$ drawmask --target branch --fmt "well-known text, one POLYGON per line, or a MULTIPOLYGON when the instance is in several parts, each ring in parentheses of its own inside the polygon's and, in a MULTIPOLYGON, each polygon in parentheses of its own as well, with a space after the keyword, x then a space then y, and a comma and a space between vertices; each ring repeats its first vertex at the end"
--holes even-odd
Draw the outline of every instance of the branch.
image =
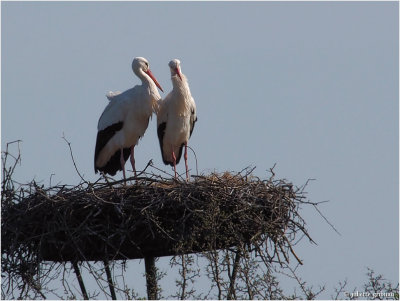
POLYGON ((89 184, 90 184, 89 182, 85 180, 79 171, 75 162, 71 146, 71 144, 65 137, 64 132, 62 137, 63 139, 66 143, 67 143, 70 151, 70 155, 76 171, 79 176, 84 183, 89 184))

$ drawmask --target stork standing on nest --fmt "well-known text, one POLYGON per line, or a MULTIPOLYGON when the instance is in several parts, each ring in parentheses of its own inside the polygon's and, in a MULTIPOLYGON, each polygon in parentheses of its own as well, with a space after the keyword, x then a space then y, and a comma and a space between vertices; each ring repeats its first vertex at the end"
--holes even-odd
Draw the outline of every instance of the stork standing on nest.
POLYGON ((142 57, 135 57, 132 63, 132 70, 138 76, 142 83, 122 93, 117 92, 115 93, 111 92, 106 95, 110 102, 104 110, 98 122, 98 130, 95 149, 94 164, 95 174, 99 171, 106 174, 115 175, 117 171, 122 170, 125 181, 126 180, 125 169, 125 163, 130 156, 131 164, 136 177, 136 172, 134 154, 134 148, 138 141, 144 134, 148 126, 149 120, 153 112, 157 113, 158 107, 158 103, 161 98, 157 88, 163 91, 161 87, 153 75, 150 70, 148 61, 142 57))
POLYGON ((180 62, 177 58, 169 62, 173 87, 172 91, 167 95, 160 105, 160 109, 157 115, 157 130, 163 161, 166 165, 170 165, 174 167, 175 175, 175 179, 177 178, 176 167, 180 160, 182 153, 183 145, 185 148, 184 156, 186 171, 186 180, 189 181, 189 176, 187 158, 187 143, 193 131, 196 120, 197 122, 196 107, 193 97, 191 95, 187 79, 181 71, 180 62))

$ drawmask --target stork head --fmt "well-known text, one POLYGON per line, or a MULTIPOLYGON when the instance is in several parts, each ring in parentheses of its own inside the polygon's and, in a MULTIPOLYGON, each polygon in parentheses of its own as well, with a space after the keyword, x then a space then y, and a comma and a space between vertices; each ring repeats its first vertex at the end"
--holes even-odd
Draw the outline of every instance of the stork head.
POLYGON ((148 60, 142 57, 135 57, 132 63, 132 69, 134 73, 140 77, 141 71, 147 74, 160 90, 163 91, 163 90, 158 82, 150 70, 148 60))
POLYGON ((173 76, 178 75, 178 76, 182 81, 181 73, 180 60, 176 59, 174 59, 169 62, 170 72, 171 70, 171 76, 173 76))

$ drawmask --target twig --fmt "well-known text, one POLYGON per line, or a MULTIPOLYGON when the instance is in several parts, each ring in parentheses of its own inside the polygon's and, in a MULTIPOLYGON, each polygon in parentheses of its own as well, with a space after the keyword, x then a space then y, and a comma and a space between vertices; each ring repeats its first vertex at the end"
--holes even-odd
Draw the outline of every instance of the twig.
POLYGON ((319 209, 316 204, 312 204, 316 210, 323 218, 336 233, 341 236, 341 234, 333 225, 322 213, 319 209))
POLYGON ((197 176, 199 174, 198 171, 198 164, 197 157, 196 153, 193 148, 188 145, 187 147, 193 152, 195 158, 196 166, 196 172, 197 176))
POLYGON ((66 142, 68 146, 70 151, 70 155, 76 171, 79 176, 84 183, 89 184, 89 182, 85 180, 81 174, 80 173, 75 162, 75 161, 72 150, 71 144, 65 137, 64 132, 62 138, 65 142, 66 142))

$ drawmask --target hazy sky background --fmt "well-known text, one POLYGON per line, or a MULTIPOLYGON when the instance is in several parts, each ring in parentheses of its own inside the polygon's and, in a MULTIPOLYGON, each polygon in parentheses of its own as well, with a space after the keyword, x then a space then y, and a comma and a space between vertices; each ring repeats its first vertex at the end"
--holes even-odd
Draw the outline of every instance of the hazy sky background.
MULTIPOLYGON (((397 284, 399 267, 398 122, 398 72, 399 2, 174 2, 69 2, 3 2, 2 11, 1 143, 3 150, 6 142, 21 139, 22 164, 16 172, 16 179, 26 183, 34 178, 48 186, 51 174, 53 183, 77 184, 79 180, 70 158, 68 147, 62 139, 63 133, 71 143, 78 168, 89 181, 98 179, 93 170, 93 158, 98 118, 108 102, 105 95, 109 90, 125 90, 139 83, 131 69, 132 58, 142 55, 149 60, 151 70, 165 91, 164 96, 172 89, 168 61, 179 57, 197 105, 199 119, 189 144, 196 152, 201 174, 213 171, 239 171, 248 166, 257 166, 255 174, 262 177, 268 176, 267 170, 275 164, 277 176, 302 186, 309 178, 317 179, 306 188, 311 201, 331 201, 319 207, 340 232, 340 236, 310 207, 302 211, 310 233, 319 246, 311 245, 305 239, 297 246, 296 253, 305 263, 297 272, 307 281, 315 286, 326 284, 329 297, 338 281, 348 278, 350 290, 365 283, 367 266, 397 284)), ((171 170, 162 164, 154 117, 135 151, 137 168, 142 169, 151 158, 159 168, 171 170)), ((189 165, 194 169, 193 155, 189 152, 189 165)), ((184 173, 184 164, 179 164, 178 170, 184 173)), ((158 267, 167 266, 164 259, 158 267)), ((114 178, 123 178, 119 172, 114 178)))

